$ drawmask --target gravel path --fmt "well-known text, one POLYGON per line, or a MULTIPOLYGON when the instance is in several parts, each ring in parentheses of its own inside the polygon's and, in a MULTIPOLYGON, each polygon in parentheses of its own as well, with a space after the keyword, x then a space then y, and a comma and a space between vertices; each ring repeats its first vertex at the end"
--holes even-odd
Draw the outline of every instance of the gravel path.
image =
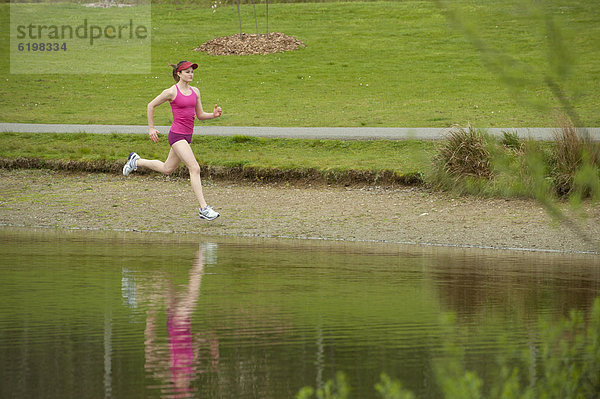
MULTIPOLYGON (((194 127, 194 133, 213 136, 225 136, 244 135, 257 137, 274 138, 332 139, 379 139, 398 140, 407 139, 436 140, 445 138, 448 128, 425 128, 415 127, 411 128, 375 127, 258 127, 203 125, 194 127)), ((128 133, 148 135, 148 126, 136 125, 101 125, 79 124, 44 124, 10 123, 0 122, 0 132, 45 133, 77 133, 82 132, 98 134, 128 133)), ((504 131, 513 132, 524 138, 539 140, 554 140, 553 128, 535 127, 537 128, 518 127, 520 128, 491 128, 485 129, 491 134, 502 138, 504 131)), ((593 140, 600 141, 600 127, 590 127, 585 129, 593 140)), ((160 131, 166 134, 169 130, 170 126, 155 126, 160 131)))
POLYGON ((568 214, 595 242, 587 242, 570 229, 553 221, 539 204, 530 200, 479 199, 470 197, 459 197, 412 188, 390 189, 269 185, 228 182, 204 182, 207 201, 223 216, 212 222, 201 221, 197 216, 197 207, 188 181, 155 175, 132 175, 128 177, 102 174, 70 174, 45 170, 0 170, 0 226, 75 228, 110 230, 129 230, 239 236, 308 238, 340 240, 379 241, 459 246, 477 246, 497 248, 600 252, 600 205, 586 205, 581 209, 589 216, 584 219, 568 214))

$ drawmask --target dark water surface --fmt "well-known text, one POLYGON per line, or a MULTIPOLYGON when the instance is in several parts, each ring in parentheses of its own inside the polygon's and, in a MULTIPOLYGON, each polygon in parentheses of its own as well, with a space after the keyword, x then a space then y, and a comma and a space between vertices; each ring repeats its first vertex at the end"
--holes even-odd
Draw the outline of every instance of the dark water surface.
POLYGON ((397 379, 423 399, 439 397, 432 366, 442 353, 445 314, 454 314, 466 352, 466 366, 478 370, 485 380, 495 367, 494 358, 505 350, 500 342, 507 339, 524 348, 535 347, 540 317, 558 320, 572 309, 587 311, 600 291, 600 257, 591 255, 571 255, 415 247, 397 245, 216 238, 154 234, 14 230, 0 229, 0 398, 130 398, 179 397, 218 398, 293 398, 303 385, 318 386, 342 370, 352 386, 353 398, 377 397, 373 387, 382 371, 397 379))

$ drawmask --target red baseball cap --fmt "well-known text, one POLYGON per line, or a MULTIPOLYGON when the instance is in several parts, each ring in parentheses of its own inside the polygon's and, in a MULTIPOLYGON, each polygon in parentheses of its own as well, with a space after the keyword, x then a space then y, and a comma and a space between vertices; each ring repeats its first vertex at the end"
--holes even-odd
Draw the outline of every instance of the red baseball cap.
POLYGON ((198 64, 189 62, 190 61, 185 61, 184 63, 180 65, 177 69, 177 72, 187 69, 190 67, 194 68, 192 69, 196 69, 198 68, 198 64))

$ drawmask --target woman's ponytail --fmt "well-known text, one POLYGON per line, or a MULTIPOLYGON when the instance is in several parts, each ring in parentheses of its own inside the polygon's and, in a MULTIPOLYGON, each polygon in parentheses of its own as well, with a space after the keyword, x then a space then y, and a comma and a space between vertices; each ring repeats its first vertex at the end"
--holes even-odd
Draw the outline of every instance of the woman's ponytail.
POLYGON ((178 65, 173 64, 169 64, 170 67, 172 67, 173 71, 172 70, 173 77, 176 83, 178 83, 180 79, 180 78, 178 75, 177 70, 178 66, 182 64, 185 61, 182 61, 177 64, 178 65))

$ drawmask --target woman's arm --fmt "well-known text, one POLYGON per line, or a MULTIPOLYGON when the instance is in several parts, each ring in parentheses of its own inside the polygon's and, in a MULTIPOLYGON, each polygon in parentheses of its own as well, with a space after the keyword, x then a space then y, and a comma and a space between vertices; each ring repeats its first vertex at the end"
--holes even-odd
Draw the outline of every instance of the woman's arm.
POLYGON ((196 117, 200 120, 214 119, 221 116, 222 112, 221 107, 217 107, 216 103, 214 108, 213 113, 204 112, 202 107, 200 93, 198 89, 192 86, 192 90, 196 93, 197 97, 196 108, 196 117))
POLYGON ((151 140, 156 143, 158 140, 158 134, 161 133, 154 128, 154 109, 158 106, 165 102, 174 100, 173 87, 170 88, 165 90, 159 95, 150 102, 147 107, 147 113, 148 121, 149 135, 151 140))

